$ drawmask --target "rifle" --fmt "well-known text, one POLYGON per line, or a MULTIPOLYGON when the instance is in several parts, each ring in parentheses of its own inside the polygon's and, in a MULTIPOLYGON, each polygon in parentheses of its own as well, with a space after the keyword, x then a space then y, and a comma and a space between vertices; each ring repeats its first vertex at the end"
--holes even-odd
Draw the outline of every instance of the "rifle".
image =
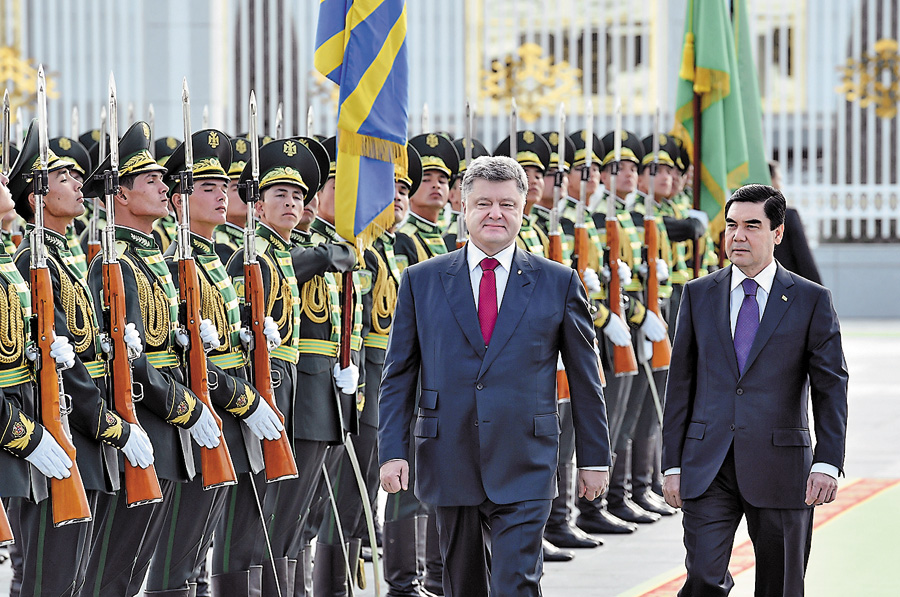
MULTIPOLYGON (((87 229, 87 252, 86 257, 89 264, 101 250, 100 237, 99 210, 99 196, 93 198, 93 206, 87 229)), ((98 160, 102 164, 106 156, 106 145, 104 136, 107 120, 107 108, 103 105, 100 116, 101 122, 99 131, 98 160)), ((117 120, 117 115, 109 114, 110 120, 117 120)), ((117 139, 110 139, 110 145, 119 143, 117 139)))
MULTIPOLYGON (((2 111, 3 123, 0 129, 0 162, 0 174, 6 176, 10 168, 10 154, 9 150, 10 138, 10 107, 8 90, 5 90, 2 111)), ((0 546, 7 545, 15 542, 11 527, 4 508, 0 507, 0 546)))
POLYGON ((49 144, 47 131, 46 82, 42 65, 38 73, 38 103, 39 167, 33 170, 33 192, 35 196, 34 228, 31 234, 31 296, 33 311, 31 322, 32 337, 37 355, 35 359, 37 390, 40 401, 41 423, 66 452, 72 462, 71 475, 65 479, 50 478, 50 493, 54 526, 58 526, 91 520, 91 514, 82 480, 76 463, 76 450, 71 440, 68 422, 68 414, 71 410, 70 397, 64 393, 62 377, 54 360, 50 355, 51 345, 55 338, 55 325, 54 299, 44 240, 43 201, 49 190, 49 144))
MULTIPOLYGON (((581 176, 579 199, 576 206, 576 214, 574 230, 573 262, 580 278, 584 284, 584 272, 588 268, 589 236, 585 223, 586 211, 586 187, 590 174, 590 170, 593 159, 593 110, 592 101, 588 101, 586 109, 585 148, 585 164, 582 169, 581 176)), ((563 160, 564 152, 559 159, 563 160)), ((557 175, 560 180, 561 187, 561 176, 557 175)))
MULTIPOLYGON (((179 190, 183 202, 177 231, 180 307, 181 322, 191 340, 186 352, 188 387, 210 411, 221 433, 222 422, 213 408, 209 394, 207 358, 200 335, 201 316, 200 311, 201 300, 197 267, 190 250, 189 197, 193 190, 193 152, 190 125, 190 114, 189 93, 186 78, 183 82, 183 93, 182 97, 185 135, 184 148, 185 161, 184 170, 180 173, 179 190)), ((237 478, 225 439, 223 434, 217 447, 211 449, 200 447, 203 489, 207 490, 215 487, 236 484, 237 478)))
MULTIPOLYGON (((464 156, 467 169, 470 165, 472 160, 473 152, 472 129, 473 129, 472 114, 469 101, 467 98, 465 108, 464 156)), ((457 219, 457 225, 456 248, 459 249, 466 245, 467 233, 465 218, 465 207, 461 202, 459 215, 457 219)), ((460 180, 460 187, 464 181, 460 180)))
MULTIPOLYGON (((609 310, 622 318, 624 312, 622 284, 618 274, 618 257, 620 253, 620 241, 618 233, 618 221, 616 213, 616 182, 621 154, 621 105, 617 99, 616 105, 614 141, 614 160, 611 165, 610 178, 611 183, 607 200, 606 218, 605 222, 607 246, 608 250, 607 262, 610 278, 608 285, 609 310)), ((634 347, 630 344, 626 346, 613 346, 613 366, 615 376, 619 376, 636 374, 638 370, 634 347)))
MULTIPOLYGON (((11 167, 10 152, 11 140, 11 116, 9 94, 8 90, 4 90, 2 109, 3 114, 2 139, 0 139, 0 146, 2 153, 0 157, 0 172, 8 177, 11 167)), ((11 233, 11 239, 17 248, 22 243, 22 234, 17 217, 12 224, 11 233)))
MULTIPOLYGON (((107 207, 107 221, 103 232, 102 263, 101 267, 104 308, 103 314, 104 334, 112 348, 108 356, 110 381, 109 389, 113 397, 115 410, 123 420, 134 426, 140 426, 134 408, 133 381, 129 355, 125 340, 126 314, 124 281, 115 246, 115 233, 114 198, 119 188, 118 164, 119 160, 118 142, 110 141, 110 170, 102 174, 104 178, 104 194, 107 207)), ((134 466, 125 458, 124 469, 124 485, 127 507, 159 502, 163 499, 155 468, 152 462, 146 469, 134 466)), ((109 139, 118 139, 115 82, 111 72, 109 87, 109 139)))
MULTIPOLYGON (((251 146, 251 179, 247 184, 246 202, 247 206, 247 219, 245 231, 244 252, 245 303, 244 318, 246 327, 251 330, 252 338, 249 351, 250 361, 249 371, 254 386, 282 423, 285 418, 277 407, 272 380, 270 356, 264 331, 265 309, 265 298, 261 270, 256 254, 255 222, 253 217, 254 205, 259 199, 259 151, 257 127, 257 108, 255 92, 250 93, 250 120, 249 139, 251 146)), ((263 440, 262 444, 267 482, 298 477, 298 471, 285 426, 277 440, 263 440)))
MULTIPOLYGON (((653 140, 653 161, 649 164, 650 172, 650 181, 645 203, 644 231, 647 254, 645 260, 647 267, 646 292, 646 309, 656 314, 662 320, 659 303, 659 281, 657 275, 656 265, 659 254, 659 240, 655 214, 655 179, 658 167, 659 144, 658 129, 659 109, 657 108, 653 140)), ((653 343, 651 366, 653 370, 660 370, 669 368, 671 356, 671 344, 667 335, 662 341, 653 343)))

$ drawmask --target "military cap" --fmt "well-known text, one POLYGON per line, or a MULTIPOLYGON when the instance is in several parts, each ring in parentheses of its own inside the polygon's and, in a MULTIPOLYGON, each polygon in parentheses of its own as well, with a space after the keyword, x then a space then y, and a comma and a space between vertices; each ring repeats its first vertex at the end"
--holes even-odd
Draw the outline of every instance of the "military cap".
POLYGON ((435 169, 447 174, 451 179, 459 173, 459 156, 452 142, 442 133, 429 133, 419 135, 410 139, 409 143, 415 147, 421 158, 423 172, 435 169))
MULTIPOLYGON (((543 173, 549 168, 551 148, 545 139, 538 133, 531 130, 517 131, 516 155, 512 156, 522 167, 529 166, 537 167, 543 173)), ((493 152, 495 156, 510 156, 510 137, 506 137, 493 152)))
MULTIPOLYGON (((568 137, 572 142, 574 149, 574 158, 570 163, 571 168, 583 167, 587 160, 586 144, 585 140, 586 134, 586 130, 580 130, 572 133, 568 137)), ((591 163, 601 164, 605 145, 596 135, 593 134, 591 163)))
POLYGON ((229 179, 235 180, 239 179, 244 167, 251 159, 251 148, 249 139, 242 137, 231 137, 232 155, 232 160, 228 172, 229 179))
MULTIPOLYGON (((37 124, 37 120, 33 120, 30 124, 20 152, 8 176, 9 180, 8 187, 15 203, 15 208, 18 213, 27 220, 33 217, 33 211, 27 200, 32 188, 33 170, 40 167, 40 151, 37 124)), ((60 159, 53 151, 49 150, 47 167, 49 172, 72 167, 71 161, 60 159)))
POLYGON ((167 161, 175 150, 182 142, 180 139, 171 136, 156 139, 153 144, 154 150, 154 155, 157 162, 160 166, 166 166, 167 161))
MULTIPOLYGON (((657 160, 659 164, 676 167, 676 161, 679 151, 673 137, 660 132, 658 135, 658 156, 657 160)), ((654 135, 649 135, 642 140, 642 145, 644 154, 641 163, 642 168, 654 161, 653 150, 653 145, 654 135)))
MULTIPOLYGON (((267 135, 258 135, 259 147, 261 147, 275 140, 273 136, 267 135)), ((237 137, 242 138, 249 139, 249 132, 238 133, 237 137)))
POLYGON ((676 160, 676 166, 682 174, 686 173, 691 164, 691 157, 686 147, 681 139, 676 137, 673 137, 678 148, 678 157, 676 160))
MULTIPOLYGON (((621 161, 630 161, 640 166, 644 153, 643 146, 639 138, 634 134, 626 130, 621 130, 621 161)), ((606 152, 601 162, 601 167, 604 167, 615 159, 614 131, 611 131, 605 135, 601 141, 606 152)))
MULTIPOLYGON (((458 176, 462 176, 465 172, 468 164, 466 163, 465 156, 465 138, 460 138, 453 141, 453 145, 457 152, 459 161, 459 167, 458 176)), ((471 141, 472 151, 472 160, 482 157, 491 155, 481 141, 473 138, 471 141)))
MULTIPOLYGON (((15 163, 17 158, 19 154, 19 150, 15 144, 11 143, 10 145, 9 158, 10 170, 15 163)), ((0 143, 0 150, 1 152, 4 144, 0 143)))
MULTIPOLYGON (((323 172, 331 167, 331 156, 321 142, 313 137, 298 136, 292 138, 298 141, 310 150, 316 160, 319 172, 323 172)), ((322 189, 327 181, 328 177, 319 176, 319 184, 316 189, 317 192, 322 189)))
MULTIPOLYGON (((322 141, 322 144, 327 153, 329 160, 327 173, 324 177, 326 180, 335 176, 336 174, 336 162, 337 158, 336 137, 332 136, 322 141)), ((321 170, 324 175, 325 170, 321 170)))
POLYGON ((72 169, 78 172, 84 177, 92 172, 92 162, 88 150, 78 140, 63 136, 52 139, 49 142, 50 149, 62 159, 69 161, 72 165, 72 169))
POLYGON ((78 141, 85 147, 89 149, 95 144, 99 142, 101 135, 100 129, 92 129, 83 133, 78 137, 78 141))
MULTIPOLYGON (((119 154, 119 163, 118 172, 120 178, 152 172, 165 172, 165 168, 157 163, 150 154, 149 149, 151 143, 150 128, 146 122, 139 121, 131 125, 122 137, 118 144, 119 154)), ((109 153, 101 163, 91 174, 82 190, 85 197, 98 197, 103 191, 103 174, 110 169, 111 161, 109 153)))
MULTIPOLYGON (((92 169, 100 162, 100 142, 95 141, 88 145, 83 145, 88 149, 88 153, 91 161, 92 169)), ((103 137, 105 144, 105 149, 104 156, 109 155, 110 149, 110 139, 108 134, 103 137)))
MULTIPOLYGON (((271 186, 279 184, 287 184, 299 186, 304 191, 306 204, 314 196, 315 190, 320 188, 320 173, 317 161, 311 150, 303 144, 293 139, 281 139, 272 141, 261 147, 259 153, 259 188, 260 192, 271 186)), ((252 166, 248 162, 241 175, 240 182, 245 183, 252 178, 252 166)), ((246 187, 239 185, 239 192, 242 199, 246 201, 246 187)))
MULTIPOLYGON (((228 173, 232 159, 232 149, 229 137, 223 132, 216 129, 205 129, 194 132, 191 137, 193 151, 193 165, 192 170, 194 180, 217 179, 226 181, 230 180, 228 173)), ((166 181, 170 189, 170 194, 174 193, 185 165, 185 148, 183 142, 175 150, 166 163, 166 181)))
POLYGON ((409 188, 409 195, 413 195, 419 187, 421 183, 423 172, 421 159, 416 149, 411 144, 407 143, 407 155, 408 161, 407 176, 403 176, 395 170, 395 182, 403 182, 407 184, 409 188))
MULTIPOLYGON (((557 152, 559 139, 559 135, 558 131, 549 131, 542 134, 542 135, 549 145, 551 150, 550 161, 548 166, 548 170, 555 170, 559 169, 559 157, 557 152)), ((563 170, 568 171, 571 167, 574 160, 576 151, 575 146, 571 138, 567 136, 564 142, 564 159, 563 170)))

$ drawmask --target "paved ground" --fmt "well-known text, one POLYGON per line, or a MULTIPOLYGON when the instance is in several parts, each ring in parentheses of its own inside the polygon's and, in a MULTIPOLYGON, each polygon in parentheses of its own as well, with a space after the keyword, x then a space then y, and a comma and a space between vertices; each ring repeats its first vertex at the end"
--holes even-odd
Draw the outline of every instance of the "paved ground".
MULTIPOLYGON (((900 458, 900 452, 896 448, 896 422, 900 420, 900 397, 898 367, 900 360, 900 320, 848 320, 843 323, 845 351, 850 371, 850 414, 846 469, 849 479, 843 480, 838 502, 817 512, 817 525, 807 579, 807 594, 822 597, 843 595, 892 596, 897 594, 896 573, 884 574, 895 569, 900 549, 896 545, 897 513, 900 506, 900 458)), ((545 596, 589 595, 593 597, 630 597, 676 594, 678 577, 684 572, 680 515, 641 528, 636 534, 625 537, 606 536, 603 548, 580 551, 572 563, 546 565, 543 588, 545 596)), ((745 597, 753 594, 752 552, 746 542, 746 534, 740 533, 737 539, 733 566, 744 570, 736 575, 735 597, 745 597)), ((7 563, 0 565, 0 595, 7 595, 9 568, 7 563)), ((360 597, 373 596, 370 568, 368 590, 355 593, 360 597)))

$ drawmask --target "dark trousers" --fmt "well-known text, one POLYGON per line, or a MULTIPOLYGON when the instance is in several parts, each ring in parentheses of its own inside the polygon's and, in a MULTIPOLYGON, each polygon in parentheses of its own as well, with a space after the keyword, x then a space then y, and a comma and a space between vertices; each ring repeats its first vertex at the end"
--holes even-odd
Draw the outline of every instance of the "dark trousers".
POLYGON ((678 595, 682 597, 714 597, 728 595, 734 583, 728 568, 735 533, 742 517, 746 516, 749 534, 754 547, 756 559, 756 597, 798 597, 804 595, 804 578, 810 549, 813 524, 813 509, 776 509, 756 508, 742 498, 737 481, 732 448, 728 453, 719 472, 706 492, 697 499, 684 500, 683 507, 684 542, 686 549, 687 580, 678 595))
POLYGON ((544 526, 549 515, 551 499, 520 502, 500 505, 487 500, 478 506, 448 507, 435 507, 442 556, 444 563, 443 587, 445 597, 512 597, 537 596, 541 594, 539 582, 542 574, 542 539, 544 526))
POLYGON ((561 428, 557 474, 557 485, 558 495, 552 502, 551 512, 546 527, 561 528, 570 523, 572 500, 574 493, 573 464, 575 445, 574 427, 570 402, 557 402, 561 428))
MULTIPOLYGON (((17 544, 23 556, 22 583, 19 595, 23 597, 54 596, 66 596, 77 595, 83 586, 90 547, 92 522, 76 523, 55 527, 53 523, 51 497, 37 504, 17 497, 19 514, 17 544)), ((86 490, 91 511, 95 513, 99 491, 86 490)))
POLYGON ((129 597, 139 592, 159 536, 162 530, 165 511, 171 501, 177 483, 160 478, 163 502, 126 508, 126 493, 123 489, 112 495, 100 494, 94 524, 93 539, 83 595, 90 595, 94 597, 129 597))
POLYGON ((238 474, 238 484, 228 488, 224 511, 216 530, 213 554, 212 574, 216 575, 247 570, 254 564, 254 554, 256 549, 264 548, 264 519, 260 509, 266 492, 265 471, 255 474, 244 473, 238 474), (258 494, 254 494, 254 483, 258 494))

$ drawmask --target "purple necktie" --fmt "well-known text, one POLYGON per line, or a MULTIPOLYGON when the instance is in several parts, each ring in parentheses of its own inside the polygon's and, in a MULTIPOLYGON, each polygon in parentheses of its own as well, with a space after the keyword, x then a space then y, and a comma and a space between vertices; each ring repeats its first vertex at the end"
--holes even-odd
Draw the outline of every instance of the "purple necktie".
POLYGON ((745 295, 738 314, 734 335, 734 346, 740 374, 742 374, 760 323, 759 306, 756 297, 757 290, 759 286, 757 282, 749 277, 741 282, 745 295))
POLYGON ((482 275, 479 288, 478 317, 485 345, 489 345, 498 315, 496 279, 494 270, 499 264, 498 260, 488 257, 481 261, 480 266, 482 270, 482 275))

